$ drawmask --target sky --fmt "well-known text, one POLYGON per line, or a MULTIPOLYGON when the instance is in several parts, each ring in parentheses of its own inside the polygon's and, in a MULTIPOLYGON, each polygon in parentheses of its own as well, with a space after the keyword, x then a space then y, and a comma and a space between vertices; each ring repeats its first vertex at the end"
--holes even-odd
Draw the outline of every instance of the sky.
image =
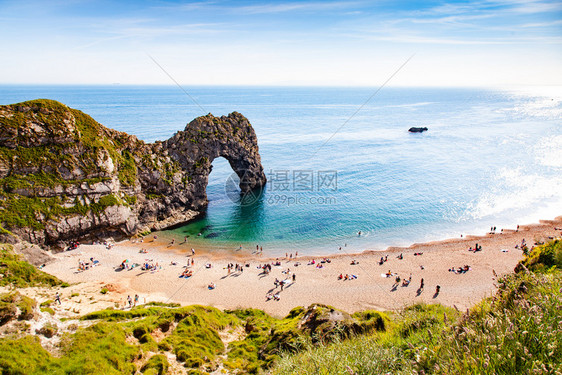
POLYGON ((114 2, 101 0, 0 0, 0 84, 171 84, 175 81, 183 85, 288 85, 311 86, 379 86, 392 77, 388 84, 396 86, 472 86, 487 87, 537 85, 562 85, 562 1, 529 0, 431 1, 426 2, 393 0, 367 1, 186 1, 140 0, 114 2))

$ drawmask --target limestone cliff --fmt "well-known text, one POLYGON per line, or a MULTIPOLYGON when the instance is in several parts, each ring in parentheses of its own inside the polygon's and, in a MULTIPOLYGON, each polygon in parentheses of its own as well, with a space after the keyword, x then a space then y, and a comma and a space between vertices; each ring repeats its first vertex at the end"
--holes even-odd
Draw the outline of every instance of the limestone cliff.
POLYGON ((19 238, 34 243, 59 246, 66 240, 80 238, 123 237, 150 230, 158 230, 188 221, 204 210, 207 204, 206 189, 212 161, 219 156, 225 157, 240 178, 240 187, 243 192, 265 185, 266 180, 261 163, 255 132, 246 118, 237 112, 219 118, 210 114, 194 120, 167 141, 148 144, 131 135, 106 128, 82 112, 55 101, 41 99, 0 107, 0 232, 1 240, 19 238))

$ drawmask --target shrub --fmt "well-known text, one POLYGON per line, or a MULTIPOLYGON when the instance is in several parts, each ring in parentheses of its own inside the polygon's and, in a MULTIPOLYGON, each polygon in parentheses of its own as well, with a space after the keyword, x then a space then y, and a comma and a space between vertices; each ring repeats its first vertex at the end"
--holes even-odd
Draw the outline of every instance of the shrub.
POLYGON ((152 355, 148 361, 142 368, 141 371, 145 374, 149 374, 149 373, 157 375, 161 375, 166 374, 169 366, 168 360, 163 354, 152 355))

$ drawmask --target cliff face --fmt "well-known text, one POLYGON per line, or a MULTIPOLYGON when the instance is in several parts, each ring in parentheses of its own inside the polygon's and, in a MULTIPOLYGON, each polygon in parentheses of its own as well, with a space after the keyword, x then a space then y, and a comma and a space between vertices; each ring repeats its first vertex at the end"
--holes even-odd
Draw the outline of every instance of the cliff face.
POLYGON ((50 100, 35 100, 0 107, 0 235, 5 240, 13 240, 16 236, 33 243, 52 245, 61 245, 63 241, 80 238, 123 237, 150 230, 158 230, 188 221, 205 209, 207 204, 206 189, 212 161, 219 156, 225 157, 240 178, 240 188, 244 192, 264 185, 266 181, 258 150, 256 135, 248 120, 237 112, 218 118, 210 114, 196 119, 167 141, 148 144, 131 135, 106 128, 82 112, 50 100))

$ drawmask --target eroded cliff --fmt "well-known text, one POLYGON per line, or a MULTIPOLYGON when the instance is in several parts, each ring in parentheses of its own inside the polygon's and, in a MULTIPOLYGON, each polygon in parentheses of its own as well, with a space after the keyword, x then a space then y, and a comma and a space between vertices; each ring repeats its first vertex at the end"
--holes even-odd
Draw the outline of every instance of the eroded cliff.
POLYGON ((257 137, 248 120, 241 114, 235 112, 218 118, 210 114, 193 120, 186 127, 164 142, 146 143, 131 135, 104 127, 82 112, 55 101, 41 99, 0 107, 0 236, 9 241, 19 238, 34 243, 60 246, 66 240, 84 238, 123 237, 150 230, 158 230, 188 221, 204 210, 207 204, 206 189, 212 161, 221 156, 227 159, 235 172, 240 176, 240 189, 246 191, 263 186, 266 180, 258 150, 257 137))

